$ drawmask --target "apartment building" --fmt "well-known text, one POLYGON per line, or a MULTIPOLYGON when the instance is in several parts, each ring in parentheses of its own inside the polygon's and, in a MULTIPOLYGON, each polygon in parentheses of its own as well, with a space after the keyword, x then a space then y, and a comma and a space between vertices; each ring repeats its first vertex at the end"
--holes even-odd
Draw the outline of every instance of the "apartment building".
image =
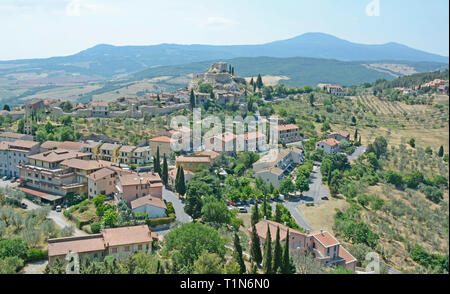
POLYGON ((194 155, 192 156, 180 156, 176 157, 176 166, 178 169, 181 165, 185 171, 190 171, 194 172, 199 169, 203 169, 205 168, 209 169, 212 166, 213 162, 209 156, 200 156, 194 155))
POLYGON ((324 266, 337 267, 339 266, 345 268, 355 271, 357 261, 341 244, 333 235, 326 231, 303 233, 293 229, 289 228, 285 225, 269 220, 263 220, 255 225, 257 233, 262 244, 266 241, 267 233, 267 229, 269 229, 271 237, 271 241, 275 243, 277 228, 280 228, 280 240, 282 243, 289 242, 289 247, 291 254, 299 254, 304 255, 308 253, 321 262, 324 266), (286 239, 288 229, 289 231, 289 240, 286 239))
POLYGON ((10 142, 8 141, 0 142, 0 176, 19 177, 20 172, 18 167, 20 164, 28 162, 28 156, 39 153, 39 142, 28 141, 20 140, 10 142))
POLYGON ((276 130, 278 133, 278 139, 279 143, 287 143, 285 144, 296 142, 297 142, 303 139, 300 133, 300 128, 297 126, 293 124, 288 124, 284 125, 280 125, 276 126, 276 130))
POLYGON ((94 198, 100 194, 108 196, 112 196, 116 191, 115 187, 117 176, 116 171, 110 168, 102 168, 92 173, 87 176, 88 184, 88 196, 90 199, 94 198))
POLYGON ((99 148, 99 152, 97 156, 97 158, 101 160, 106 161, 117 163, 119 162, 119 151, 122 146, 121 144, 120 144, 103 143, 99 148))
POLYGON ((116 200, 119 201, 124 200, 130 205, 133 200, 150 195, 154 197, 162 198, 163 182, 158 174, 144 174, 132 173, 130 174, 123 174, 118 176, 116 183, 116 200))
POLYGON ((1 132, 0 135, 0 142, 12 142, 17 140, 28 141, 33 141, 33 136, 29 135, 22 134, 18 133, 8 132, 1 132))
POLYGON ((106 256, 113 256, 121 260, 123 260, 130 255, 140 252, 146 253, 151 252, 153 241, 158 240, 158 236, 150 231, 147 225, 140 226, 104 229, 100 234, 96 234, 78 237, 74 237, 51 239, 48 240, 48 261, 51 266, 57 259, 64 261, 69 252, 78 254, 81 262, 87 259, 92 260, 97 259, 102 260, 106 256))
POLYGON ((90 106, 91 115, 94 117, 109 117, 110 112, 109 105, 107 102, 92 102, 90 105, 90 106))
POLYGON ((19 166, 19 174, 22 184, 23 191, 28 194, 37 197, 39 201, 52 201, 61 199, 61 197, 42 197, 44 191, 47 195, 60 196, 64 196, 68 193, 72 192, 77 194, 86 192, 85 185, 80 185, 80 176, 77 172, 78 169, 84 168, 85 162, 77 162, 77 166, 73 165, 68 161, 72 159, 86 160, 90 160, 91 154, 71 151, 67 150, 53 150, 28 156, 28 162, 21 163, 19 166))
POLYGON ((281 183, 294 169, 305 161, 304 151, 297 148, 290 148, 286 149, 277 149, 269 151, 269 153, 253 164, 253 170, 256 177, 260 177, 262 179, 268 184, 272 184, 275 188, 279 187, 281 183))
POLYGON ((86 141, 83 145, 82 152, 87 153, 91 153, 93 159, 97 159, 97 157, 100 151, 100 146, 103 144, 100 142, 90 141, 86 141))
POLYGON ((152 163, 151 150, 151 148, 147 146, 148 147, 138 147, 132 152, 131 159, 130 163, 133 164, 143 165, 152 163))
POLYGON ((137 147, 136 146, 124 145, 120 147, 120 148, 118 151, 118 162, 116 163, 123 164, 130 164, 132 160, 133 154, 137 147))
POLYGON ((161 158, 164 154, 168 157, 172 150, 171 146, 172 138, 167 136, 161 136, 151 139, 150 140, 150 149, 154 152, 152 153, 156 154, 156 150, 159 148, 161 158))
POLYGON ((236 152, 236 142, 237 136, 231 132, 224 132, 224 133, 216 135, 212 137, 208 138, 205 139, 205 149, 207 150, 211 150, 217 152, 221 152, 232 153, 236 152))

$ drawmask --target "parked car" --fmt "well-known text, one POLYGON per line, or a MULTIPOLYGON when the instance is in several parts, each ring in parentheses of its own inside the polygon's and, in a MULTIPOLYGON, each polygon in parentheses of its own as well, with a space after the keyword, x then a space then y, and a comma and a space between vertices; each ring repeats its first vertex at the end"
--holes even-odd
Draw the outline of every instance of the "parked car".
POLYGON ((240 213, 248 213, 248 212, 247 208, 243 207, 240 207, 239 210, 240 213))
POLYGON ((4 181, 6 181, 8 177, 7 176, 3 176, 2 179, 4 181))
POLYGON ((21 204, 21 208, 26 209, 27 209, 28 205, 27 204, 22 202, 21 204))
POLYGON ((62 210, 61 206, 59 205, 57 206, 56 207, 56 212, 61 212, 62 210))
POLYGON ((15 183, 17 179, 16 177, 13 177, 11 180, 12 183, 15 183))

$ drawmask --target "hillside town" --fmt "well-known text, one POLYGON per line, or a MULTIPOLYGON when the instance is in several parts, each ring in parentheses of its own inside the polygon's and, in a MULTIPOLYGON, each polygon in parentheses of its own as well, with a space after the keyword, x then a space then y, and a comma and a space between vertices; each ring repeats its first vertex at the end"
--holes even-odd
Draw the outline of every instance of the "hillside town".
MULTIPOLYGON (((337 207, 329 208, 330 203, 345 201, 338 195, 352 193, 340 186, 346 177, 360 177, 360 171, 348 172, 356 166, 372 177, 366 181, 380 181, 376 169, 380 169, 381 153, 387 150, 385 139, 379 136, 373 143, 358 133, 356 114, 352 118, 352 123, 331 128, 329 122, 316 115, 313 120, 319 124, 321 133, 309 131, 285 110, 274 112, 273 105, 304 99, 309 107, 324 107, 329 114, 329 101, 356 100, 349 89, 333 84, 319 84, 316 89, 283 89, 264 86, 261 75, 248 81, 234 75, 234 67, 224 62, 212 64, 205 74, 194 74, 188 86, 175 92, 147 93, 137 97, 124 97, 112 102, 69 103, 53 100, 34 100, 10 111, 4 110, 1 115, 17 122, 17 130, 10 128, 0 131, 0 166, 1 188, 8 201, 28 213, 45 210, 46 216, 40 221, 51 220, 59 229, 37 241, 43 263, 37 273, 60 272, 68 256, 77 255, 87 273, 94 264, 112 259, 124 265, 136 258, 155 258, 158 265, 154 273, 192 273, 202 258, 211 258, 220 253, 198 252, 195 261, 185 257, 179 261, 173 251, 190 246, 177 240, 189 232, 201 235, 211 229, 219 240, 229 240, 225 247, 233 261, 223 264, 221 273, 295 273, 307 266, 317 273, 369 273, 351 241, 360 238, 366 252, 376 249, 379 236, 362 223, 353 222, 337 207), (100 124, 118 119, 151 121, 167 117, 173 118, 196 111, 213 115, 234 114, 233 129, 219 127, 215 134, 196 129, 196 125, 210 124, 209 117, 199 121, 189 117, 187 124, 173 124, 168 120, 148 138, 140 138, 135 145, 96 132, 68 141, 52 134, 57 127, 73 129, 76 122, 100 124), (336 214, 332 223, 309 216, 311 211, 319 211, 324 215, 336 214), (240 114, 246 118, 242 132, 238 132, 240 114), (340 221, 350 222, 345 229, 339 229, 340 221), (45 128, 45 136, 38 135, 38 128, 45 128), (196 136, 201 136, 199 146, 195 145, 196 136), (175 148, 187 139, 181 150, 175 148), (256 129, 251 126, 254 113, 256 129), (347 228, 357 226, 356 233, 347 228), (296 93, 287 95, 281 91, 296 93)), ((380 198, 351 200, 347 195, 351 207, 382 205, 385 201, 380 198)), ((448 90, 448 81, 434 80, 419 87, 433 87, 439 95, 448 90)), ((385 264, 385 273, 397 273, 396 269, 385 264)), ((394 88, 405 95, 412 94, 407 88, 394 88)), ((26 273, 34 265, 31 261, 24 269, 26 273)))

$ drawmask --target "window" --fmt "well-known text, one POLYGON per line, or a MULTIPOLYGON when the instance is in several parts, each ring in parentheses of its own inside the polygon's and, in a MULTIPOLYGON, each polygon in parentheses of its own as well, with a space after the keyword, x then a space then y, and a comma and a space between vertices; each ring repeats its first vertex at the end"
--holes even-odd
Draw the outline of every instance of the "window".
POLYGON ((142 245, 138 245, 138 250, 142 250, 143 245, 142 247, 142 245))
POLYGON ((113 248, 112 251, 112 253, 117 253, 117 248, 113 248))
POLYGON ((125 252, 129 252, 130 250, 130 246, 125 246, 125 252))

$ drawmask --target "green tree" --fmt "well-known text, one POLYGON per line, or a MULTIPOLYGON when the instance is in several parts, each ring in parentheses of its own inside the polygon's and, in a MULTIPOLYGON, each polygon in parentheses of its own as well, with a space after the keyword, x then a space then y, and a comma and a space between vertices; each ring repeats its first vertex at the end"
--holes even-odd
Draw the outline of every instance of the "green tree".
POLYGON ((160 160, 160 155, 159 146, 157 147, 156 156, 155 154, 153 162, 154 168, 154 172, 159 174, 161 173, 160 160))
POLYGON ((282 216, 282 205, 278 203, 276 206, 275 215, 275 222, 280 223, 281 223, 282 219, 281 220, 282 216))
POLYGON ((202 218, 204 222, 213 224, 217 227, 228 224, 231 224, 231 215, 230 211, 224 201, 217 201, 213 198, 213 200, 209 200, 203 205, 202 210, 202 218))
POLYGON ((438 156, 442 158, 444 155, 444 147, 442 146, 441 145, 438 153, 438 156))
POLYGON ((245 263, 243 257, 242 248, 240 242, 239 236, 238 236, 237 232, 235 232, 234 237, 234 248, 233 257, 235 261, 239 264, 239 274, 243 274, 246 272, 246 268, 245 263))
POLYGON ((310 189, 309 185, 308 180, 305 176, 304 174, 299 173, 297 176, 295 185, 297 190, 300 191, 301 195, 303 195, 303 192, 309 191, 310 189))
POLYGON ((217 230, 201 223, 191 223, 183 224, 180 228, 172 229, 165 237, 165 247, 163 250, 168 252, 171 257, 174 264, 178 267, 193 265, 195 260, 197 260, 202 253, 206 251, 210 253, 215 253, 222 258, 225 256, 225 242, 220 236, 217 230))
POLYGON ((114 227, 117 222, 118 215, 115 209, 109 209, 107 210, 106 210, 103 217, 103 221, 105 225, 112 228, 113 227, 114 227))
POLYGON ((284 245, 282 262, 281 263, 281 273, 284 274, 291 274, 292 272, 291 268, 291 264, 289 252, 289 239, 290 241, 289 234, 289 229, 288 229, 286 237, 286 240, 284 245))
POLYGON ((271 274, 272 272, 272 243, 270 230, 268 224, 267 228, 266 239, 265 238, 264 249, 264 256, 263 269, 265 274, 271 274))
POLYGON ((409 145, 413 148, 417 147, 416 146, 416 143, 414 138, 411 138, 408 143, 409 143, 409 145))
POLYGON ((162 173, 161 178, 164 185, 167 185, 168 183, 168 165, 166 156, 164 153, 163 158, 163 162, 162 173))
POLYGON ((273 265, 273 273, 277 273, 281 271, 282 258, 283 252, 282 253, 282 248, 280 240, 280 231, 279 227, 277 227, 276 238, 274 246, 273 265))
POLYGON ((251 240, 251 257, 253 262, 259 267, 262 261, 262 256, 260 244, 260 240, 258 235, 256 229, 255 225, 252 225, 251 240))
POLYGON ((222 258, 217 254, 215 253, 210 253, 206 251, 204 251, 194 263, 194 273, 197 274, 222 274, 224 271, 224 266, 222 258))
POLYGON ((291 177, 287 177, 289 178, 284 179, 280 185, 279 190, 281 194, 287 195, 295 191, 295 186, 292 181, 291 177))
MULTIPOLYGON (((179 181, 178 186, 178 190, 177 192, 182 196, 184 196, 186 193, 186 188, 185 179, 184 170, 182 166, 180 166, 179 181)), ((178 174, 177 175, 178 177, 178 174)))
POLYGON ((261 75, 259 74, 257 78, 256 85, 258 89, 261 89, 263 87, 263 83, 261 75))
POLYGON ((192 89, 191 88, 190 99, 190 103, 191 109, 194 109, 196 107, 194 90, 192 89))
POLYGON ((5 104, 3 108, 3 110, 7 111, 11 111, 10 108, 10 106, 6 104, 5 104))

